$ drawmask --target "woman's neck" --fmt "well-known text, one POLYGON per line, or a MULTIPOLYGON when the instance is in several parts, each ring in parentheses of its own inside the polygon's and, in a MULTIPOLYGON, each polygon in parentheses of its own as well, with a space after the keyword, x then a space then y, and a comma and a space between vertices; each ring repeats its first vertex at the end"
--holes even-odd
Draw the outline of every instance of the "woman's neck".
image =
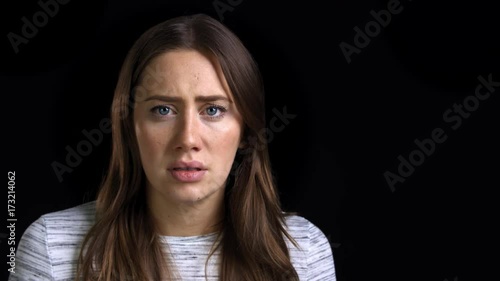
POLYGON ((159 234, 165 236, 196 236, 215 232, 220 230, 221 225, 224 215, 224 202, 223 191, 221 195, 213 194, 215 198, 206 198, 210 199, 199 202, 187 203, 181 203, 168 201, 164 197, 157 194, 148 194, 147 203, 154 220, 155 226, 159 234))

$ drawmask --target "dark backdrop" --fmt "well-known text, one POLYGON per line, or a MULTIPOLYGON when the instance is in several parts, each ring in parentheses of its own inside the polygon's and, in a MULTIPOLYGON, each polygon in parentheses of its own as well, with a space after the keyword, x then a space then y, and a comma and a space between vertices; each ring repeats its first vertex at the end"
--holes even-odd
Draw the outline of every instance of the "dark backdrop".
MULTIPOLYGON (((266 88, 268 120, 285 111, 294 116, 282 130, 272 130, 269 144, 273 166, 284 207, 302 214, 323 230, 332 243, 338 280, 487 280, 498 278, 498 196, 494 195, 500 186, 495 174, 499 169, 499 132, 500 52, 498 15, 488 1, 336 1, 328 4, 316 2, 228 0, 211 1, 81 1, 73 0, 42 17, 43 7, 36 1, 18 1, 1 6, 1 87, 3 115, 3 172, 16 171, 15 238, 17 242, 28 225, 42 214, 74 206, 92 198, 107 166, 110 149, 110 134, 104 132, 102 141, 92 145, 92 151, 59 180, 51 165, 55 161, 65 165, 68 149, 77 149, 87 138, 82 131, 98 131, 100 122, 109 117, 109 107, 121 62, 134 40, 149 26, 176 15, 204 12, 221 20, 240 37, 255 57, 262 71, 266 88), (39 28, 27 31, 21 44, 12 44, 9 38, 23 35, 24 17, 32 24, 35 16, 39 28), (488 87, 482 85, 476 98, 475 91, 481 80, 492 81, 488 87)), ((2 254, 6 260, 9 230, 3 227, 0 234, 2 254)))

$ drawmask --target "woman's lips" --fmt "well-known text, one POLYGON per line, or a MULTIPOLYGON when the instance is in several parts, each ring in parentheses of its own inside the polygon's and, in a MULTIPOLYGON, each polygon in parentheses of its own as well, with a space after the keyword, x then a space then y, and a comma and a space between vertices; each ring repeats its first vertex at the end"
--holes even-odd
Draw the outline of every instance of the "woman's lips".
POLYGON ((172 168, 174 169, 169 169, 170 172, 175 179, 181 182, 195 182, 200 181, 203 177, 206 171, 206 170, 201 169, 197 168, 172 168))

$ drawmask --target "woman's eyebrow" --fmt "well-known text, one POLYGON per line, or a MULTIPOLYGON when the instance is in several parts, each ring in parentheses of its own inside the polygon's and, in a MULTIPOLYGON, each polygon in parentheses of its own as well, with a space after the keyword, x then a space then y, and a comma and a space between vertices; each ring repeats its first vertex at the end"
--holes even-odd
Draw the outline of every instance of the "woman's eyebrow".
POLYGON ((169 96, 163 95, 151 95, 153 96, 149 96, 143 101, 158 100, 166 102, 178 102, 182 101, 182 98, 180 97, 169 96))
POLYGON ((201 102, 211 102, 223 100, 224 101, 231 102, 231 100, 225 96, 221 95, 210 95, 206 96, 197 96, 195 99, 196 101, 201 102))
MULTIPOLYGON (((229 98, 223 95, 201 95, 195 97, 195 101, 200 102, 210 102, 219 101, 224 100, 222 101, 232 102, 229 98)), ((148 97, 143 101, 158 100, 165 102, 182 102, 184 98, 174 96, 158 95, 153 95, 148 97)))

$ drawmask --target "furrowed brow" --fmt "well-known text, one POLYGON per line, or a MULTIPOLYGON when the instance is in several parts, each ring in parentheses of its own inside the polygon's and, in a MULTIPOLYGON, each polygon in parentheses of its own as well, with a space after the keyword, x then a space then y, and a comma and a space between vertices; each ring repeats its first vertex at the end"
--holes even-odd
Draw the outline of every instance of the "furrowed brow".
POLYGON ((155 95, 147 97, 144 101, 157 100, 159 100, 165 102, 178 102, 182 101, 182 98, 178 97, 167 96, 161 95, 155 95))
POLYGON ((225 96, 221 95, 209 95, 207 96, 197 96, 195 99, 196 101, 201 102, 206 102, 223 101, 232 102, 230 99, 225 96))
MULTIPOLYGON (((206 95, 208 96, 202 95, 204 96, 197 96, 195 99, 196 102, 210 102, 221 101, 232 102, 229 98, 223 95, 206 95)), ((158 100, 164 102, 182 102, 184 98, 162 95, 151 95, 153 96, 149 96, 143 101, 158 100)))

